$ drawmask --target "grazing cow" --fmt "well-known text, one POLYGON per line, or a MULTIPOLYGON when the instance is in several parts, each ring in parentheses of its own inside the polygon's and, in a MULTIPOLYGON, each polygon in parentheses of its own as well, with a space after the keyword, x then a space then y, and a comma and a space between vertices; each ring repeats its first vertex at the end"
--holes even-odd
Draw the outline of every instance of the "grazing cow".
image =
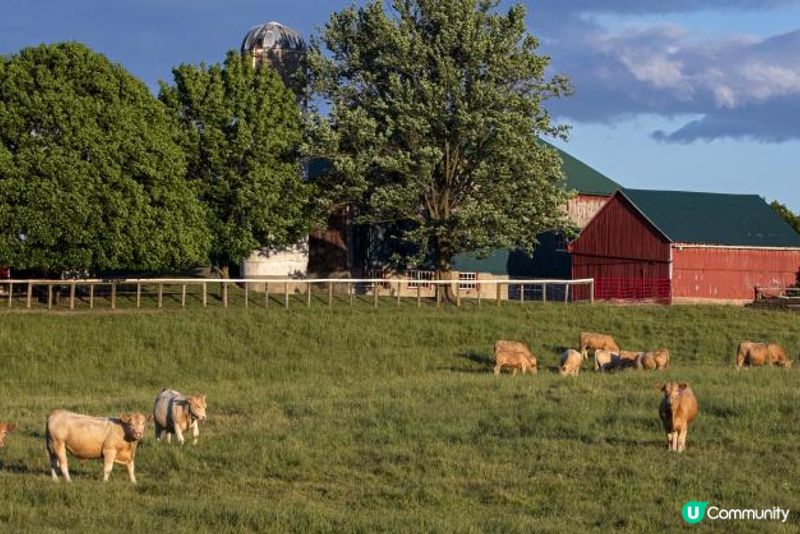
POLYGON ((665 370, 669 365, 670 358, 668 349, 661 348, 654 351, 640 354, 636 360, 636 368, 640 370, 665 370))
POLYGON ((71 482, 68 467, 67 452, 79 459, 103 459, 103 480, 107 482, 114 463, 126 465, 131 483, 136 483, 134 468, 134 459, 137 446, 144 434, 145 424, 151 418, 140 413, 125 414, 117 418, 87 416, 63 410, 55 410, 48 416, 46 428, 46 444, 50 459, 52 479, 57 481, 59 468, 65 480, 71 482))
POLYGON ((494 352, 496 364, 494 368, 494 374, 499 376, 502 367, 508 367, 512 368, 512 375, 515 375, 519 369, 522 373, 529 372, 534 375, 538 370, 538 362, 526 345, 519 342, 500 340, 495 343, 494 352))
POLYGON ((627 351, 621 350, 619 353, 619 367, 623 369, 628 368, 632 368, 636 366, 636 363, 639 357, 644 354, 644 352, 632 351, 627 351))
POLYGON ((584 359, 588 359, 588 350, 604 349, 618 354, 620 350, 618 345, 610 335, 588 332, 582 332, 579 339, 580 351, 584 359))
POLYGON ((793 360, 789 359, 781 346, 773 343, 756 343, 748 341, 744 341, 739 344, 735 363, 737 370, 741 369, 745 365, 752 366, 777 365, 786 368, 790 368, 793 364, 793 360))
POLYGON ((167 432, 167 440, 169 444, 174 433, 178 442, 182 446, 184 442, 183 432, 187 432, 191 427, 193 439, 193 444, 197 444, 199 433, 199 422, 205 422, 207 404, 205 395, 185 395, 177 391, 169 389, 163 389, 155 399, 153 411, 153 416, 155 423, 155 438, 160 441, 162 432, 167 432))
POLYGON ((597 371, 604 372, 613 370, 617 365, 619 361, 619 356, 605 349, 597 349, 594 353, 594 357, 595 361, 594 366, 594 370, 597 371))
POLYGON ((16 426, 14 423, 4 423, 0 422, 0 447, 5 447, 5 439, 7 434, 15 430, 16 426))
POLYGON ((687 383, 673 383, 660 386, 660 390, 665 394, 659 407, 659 415, 666 433, 668 449, 674 451, 681 452, 685 450, 689 424, 696 418, 698 411, 697 399, 687 383))
POLYGON ((578 376, 583 360, 581 353, 573 349, 569 349, 562 353, 559 359, 559 371, 562 376, 578 376))

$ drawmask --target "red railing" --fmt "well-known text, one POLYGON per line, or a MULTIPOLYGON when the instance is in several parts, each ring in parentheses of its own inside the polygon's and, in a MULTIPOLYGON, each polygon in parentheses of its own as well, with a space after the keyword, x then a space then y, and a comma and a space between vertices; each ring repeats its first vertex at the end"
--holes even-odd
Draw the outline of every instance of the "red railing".
POLYGON ((595 278, 595 298, 599 300, 609 300, 613 299, 626 300, 670 300, 670 279, 662 279, 623 278, 595 278))

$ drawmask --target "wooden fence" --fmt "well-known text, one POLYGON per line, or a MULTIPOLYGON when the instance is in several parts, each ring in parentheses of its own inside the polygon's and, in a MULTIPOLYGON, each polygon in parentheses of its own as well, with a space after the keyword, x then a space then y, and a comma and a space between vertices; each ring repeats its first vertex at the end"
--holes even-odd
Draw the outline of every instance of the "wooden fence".
POLYGON ((459 280, 425 280, 425 286, 435 286, 434 297, 423 297, 423 286, 418 280, 406 278, 390 279, 381 278, 361 279, 340 278, 332 279, 258 279, 150 278, 146 279, 90 279, 56 280, 48 279, 0 280, 0 303, 4 298, 11 309, 22 300, 25 308, 32 308, 35 295, 37 303, 45 302, 48 310, 58 307, 74 310, 77 302, 88 303, 88 309, 94 309, 97 301, 101 299, 112 309, 116 309, 119 295, 126 295, 136 308, 142 308, 144 294, 154 296, 159 309, 163 307, 165 294, 178 299, 182 308, 187 306, 187 294, 195 297, 205 307, 209 306, 210 286, 218 285, 221 304, 227 308, 229 304, 229 294, 234 287, 246 307, 259 304, 263 307, 269 307, 271 298, 280 295, 284 308, 289 308, 293 296, 305 296, 305 306, 311 306, 315 291, 318 298, 327 296, 327 306, 333 306, 335 294, 344 294, 352 306, 358 295, 371 297, 373 306, 378 307, 381 299, 389 299, 400 305, 402 301, 415 301, 418 308, 425 301, 435 301, 436 308, 448 300, 457 306, 468 300, 479 305, 488 300, 498 306, 512 298, 501 298, 504 294, 511 297, 512 291, 502 292, 503 286, 516 289, 514 300, 523 303, 527 301, 556 302, 568 303, 582 301, 594 302, 594 280, 546 280, 542 279, 520 280, 476 280, 472 285, 496 287, 493 298, 482 297, 480 290, 471 295, 464 291, 459 280), (400 296, 404 289, 413 288, 414 296, 400 296), (444 286, 450 286, 449 300, 445 296, 444 286), (561 292, 553 292, 551 288, 561 288, 561 292), (199 291, 187 292, 188 287, 199 291))

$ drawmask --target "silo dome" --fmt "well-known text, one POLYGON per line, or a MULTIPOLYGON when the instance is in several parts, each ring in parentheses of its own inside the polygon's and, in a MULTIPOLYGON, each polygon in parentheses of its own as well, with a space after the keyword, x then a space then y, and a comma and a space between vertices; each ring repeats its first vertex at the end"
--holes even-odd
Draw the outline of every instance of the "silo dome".
POLYGON ((241 47, 241 52, 256 55, 268 50, 286 50, 303 51, 306 47, 305 42, 301 35, 294 30, 276 22, 268 22, 253 27, 248 31, 243 40, 241 47))

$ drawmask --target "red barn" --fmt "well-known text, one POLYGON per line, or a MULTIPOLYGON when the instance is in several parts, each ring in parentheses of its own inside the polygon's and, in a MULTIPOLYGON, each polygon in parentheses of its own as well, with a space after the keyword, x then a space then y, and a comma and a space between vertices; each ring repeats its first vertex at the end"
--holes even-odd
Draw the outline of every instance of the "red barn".
POLYGON ((753 299, 755 286, 784 286, 793 284, 800 269, 800 236, 773 211, 760 196, 667 191, 627 190, 617 192, 570 245, 573 278, 595 278, 595 299, 654 300, 672 302, 706 302, 719 301, 743 303, 753 299))

